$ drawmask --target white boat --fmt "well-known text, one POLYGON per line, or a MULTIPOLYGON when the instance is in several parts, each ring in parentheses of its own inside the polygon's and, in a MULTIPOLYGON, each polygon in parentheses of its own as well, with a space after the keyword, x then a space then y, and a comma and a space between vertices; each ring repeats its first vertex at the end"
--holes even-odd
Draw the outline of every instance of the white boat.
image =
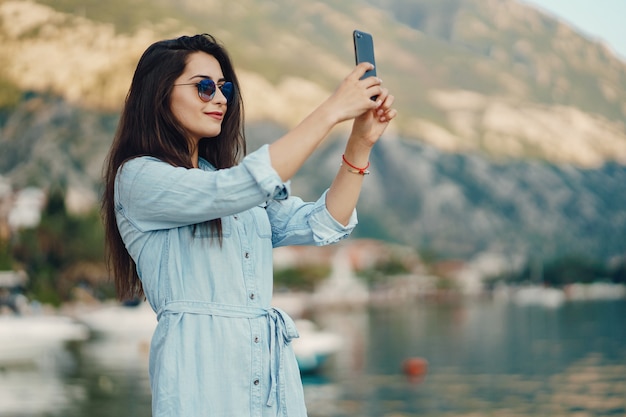
POLYGON ((85 341, 89 336, 89 329, 85 326, 68 317, 53 315, 2 315, 0 319, 0 365, 5 365, 21 363, 34 363, 63 348, 65 343, 71 341, 85 341))
POLYGON ((566 301, 565 293, 563 290, 556 288, 533 285, 534 286, 521 287, 514 292, 513 299, 518 305, 537 305, 552 308, 560 307, 566 301))
POLYGON ((144 339, 150 340, 157 324, 156 315, 147 302, 142 302, 137 305, 128 306, 117 303, 112 303, 92 311, 80 314, 77 318, 92 330, 97 335, 112 338, 144 339))
POLYGON ((569 300, 617 300, 626 298, 626 285, 613 283, 600 282, 586 284, 580 283, 571 284, 566 287, 566 294, 569 300))
POLYGON ((305 319, 300 319, 295 321, 300 337, 292 340, 292 345, 301 373, 305 374, 318 372, 330 356, 339 350, 342 345, 342 341, 339 335, 329 332, 319 330, 313 322, 305 319))
POLYGON ((86 356, 104 366, 114 368, 122 365, 127 368, 132 368, 136 367, 147 368, 148 364, 150 345, 151 339, 157 324, 156 315, 147 302, 142 302, 137 305, 127 306, 115 302, 103 306, 95 310, 79 314, 78 319, 90 328, 95 338, 83 346, 83 351, 86 356))
MULTIPOLYGON (((155 314, 146 302, 130 307, 116 304, 104 307, 88 313, 81 314, 79 318, 81 322, 85 323, 93 332, 107 340, 113 340, 115 346, 124 346, 124 350, 132 357, 147 357, 150 341, 157 323, 155 314)), ((341 340, 339 336, 333 333, 318 330, 312 321, 300 319, 295 321, 300 337, 293 340, 292 344, 301 372, 310 373, 319 370, 328 357, 337 351, 341 345, 341 340)))

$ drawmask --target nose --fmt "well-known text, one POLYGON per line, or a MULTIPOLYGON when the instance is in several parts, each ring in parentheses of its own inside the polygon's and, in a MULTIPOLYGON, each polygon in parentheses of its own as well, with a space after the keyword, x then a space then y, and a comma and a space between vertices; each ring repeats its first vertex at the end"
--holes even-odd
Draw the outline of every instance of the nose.
POLYGON ((220 88, 216 88, 216 90, 213 99, 211 100, 217 104, 228 104, 228 101, 226 97, 220 88))

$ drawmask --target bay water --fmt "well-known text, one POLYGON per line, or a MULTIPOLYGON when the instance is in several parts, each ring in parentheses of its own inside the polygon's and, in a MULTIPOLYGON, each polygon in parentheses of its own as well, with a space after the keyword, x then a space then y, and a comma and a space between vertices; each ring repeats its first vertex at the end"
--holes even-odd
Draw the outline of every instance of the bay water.
MULTIPOLYGON (((319 373, 303 376, 309 417, 509 416, 626 416, 626 300, 566 302, 555 307, 496 302, 490 299, 462 299, 443 302, 425 301, 359 308, 317 311, 310 318, 323 329, 339 334, 343 341, 341 349, 328 359, 319 373), (421 364, 422 373, 409 375, 403 369, 408 360, 421 364)), ((148 342, 94 338, 84 342, 74 343, 32 365, 0 368, 0 417, 150 417, 150 395, 147 371, 148 342)))

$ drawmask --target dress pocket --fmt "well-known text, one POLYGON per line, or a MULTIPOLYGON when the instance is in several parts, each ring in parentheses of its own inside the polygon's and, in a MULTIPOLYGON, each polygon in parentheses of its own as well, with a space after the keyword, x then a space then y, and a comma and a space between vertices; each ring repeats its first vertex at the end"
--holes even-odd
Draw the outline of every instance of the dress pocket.
POLYGON ((271 238, 272 233, 271 230, 271 225, 266 210, 259 206, 250 210, 255 223, 255 227, 257 234, 260 238, 271 238))

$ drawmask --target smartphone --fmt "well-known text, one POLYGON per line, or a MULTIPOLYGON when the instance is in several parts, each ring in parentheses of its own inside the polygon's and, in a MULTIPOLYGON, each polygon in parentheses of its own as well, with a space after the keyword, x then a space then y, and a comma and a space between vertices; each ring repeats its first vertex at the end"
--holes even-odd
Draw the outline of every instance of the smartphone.
MULTIPOLYGON (((357 65, 363 62, 368 62, 375 65, 374 48, 372 35, 368 33, 357 30, 353 30, 353 37, 355 56, 356 63, 357 65)), ((376 67, 374 69, 367 71, 361 79, 376 75, 376 67)))

